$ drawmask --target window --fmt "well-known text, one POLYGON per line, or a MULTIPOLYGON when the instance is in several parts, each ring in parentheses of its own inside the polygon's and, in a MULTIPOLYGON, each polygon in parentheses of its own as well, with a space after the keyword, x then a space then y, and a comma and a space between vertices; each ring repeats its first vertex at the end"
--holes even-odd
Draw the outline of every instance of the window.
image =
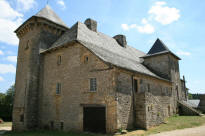
POLYGON ((51 120, 50 125, 51 129, 55 128, 54 127, 54 122, 52 121, 51 120))
POLYGON ((60 122, 60 128, 62 131, 64 127, 64 123, 62 122, 60 122))
POLYGON ((134 79, 134 91, 137 92, 138 92, 138 80, 136 79, 134 79))
POLYGON ((60 94, 61 92, 61 83, 57 83, 56 88, 56 94, 60 94))
POLYGON ((62 60, 61 55, 59 55, 57 59, 57 64, 60 65, 61 63, 61 58, 62 60))
POLYGON ((96 78, 91 78, 90 81, 90 90, 91 92, 95 92, 97 89, 97 83, 96 78))
POLYGON ((28 40, 25 46, 25 50, 29 49, 30 41, 28 40))
POLYGON ((85 64, 88 63, 88 59, 89 60, 88 56, 85 56, 84 58, 84 62, 85 64))
POLYGON ((147 87, 149 93, 150 91, 150 84, 147 84, 147 87))
POLYGON ((21 114, 20 117, 20 122, 24 122, 24 114, 21 114))

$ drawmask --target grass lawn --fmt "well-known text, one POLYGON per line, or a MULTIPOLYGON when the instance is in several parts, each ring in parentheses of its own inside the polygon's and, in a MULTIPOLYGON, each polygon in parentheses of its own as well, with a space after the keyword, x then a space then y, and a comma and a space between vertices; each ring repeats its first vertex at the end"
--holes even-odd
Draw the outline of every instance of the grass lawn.
POLYGON ((174 116, 176 117, 171 117, 166 119, 166 124, 162 124, 159 126, 151 128, 147 131, 146 131, 144 135, 147 135, 161 132, 174 130, 179 129, 190 128, 199 126, 204 125, 205 125, 205 117, 195 116, 174 116))
MULTIPOLYGON (((189 128, 199 126, 205 124, 205 117, 193 116, 174 116, 176 117, 171 117, 166 119, 166 124, 161 124, 160 126, 154 127, 148 130, 149 131, 144 131, 141 134, 142 130, 132 131, 127 134, 127 136, 147 136, 147 135, 161 132, 174 130, 179 129, 189 128), (139 131, 141 131, 140 133, 139 135, 139 131)), ((20 132, 22 133, 9 132, 3 135, 4 136, 104 136, 99 134, 81 133, 64 132, 52 131, 31 131, 29 132, 20 132)), ((5 123, 8 125, 7 126, 12 124, 10 123, 5 123)), ((1 128, 1 124, 0 126, 1 128)))

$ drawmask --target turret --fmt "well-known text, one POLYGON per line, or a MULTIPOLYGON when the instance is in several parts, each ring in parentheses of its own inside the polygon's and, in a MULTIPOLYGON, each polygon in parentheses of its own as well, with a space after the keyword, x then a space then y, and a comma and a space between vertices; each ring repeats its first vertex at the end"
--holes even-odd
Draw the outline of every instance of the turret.
POLYGON ((39 86, 40 80, 39 75, 40 77, 41 64, 43 60, 40 54, 41 51, 47 49, 68 29, 62 21, 52 10, 49 6, 47 6, 23 23, 15 32, 19 39, 18 58, 17 63, 16 82, 16 86, 13 111, 13 130, 19 131, 22 130, 26 130, 36 128, 38 127, 38 108, 39 86))
POLYGON ((166 45, 159 39, 157 39, 152 47, 146 55, 142 57, 144 60, 143 64, 149 69, 156 74, 161 77, 171 81, 173 85, 172 84, 172 89, 177 99, 180 100, 181 96, 181 83, 179 69, 179 62, 180 58, 170 51, 166 45))

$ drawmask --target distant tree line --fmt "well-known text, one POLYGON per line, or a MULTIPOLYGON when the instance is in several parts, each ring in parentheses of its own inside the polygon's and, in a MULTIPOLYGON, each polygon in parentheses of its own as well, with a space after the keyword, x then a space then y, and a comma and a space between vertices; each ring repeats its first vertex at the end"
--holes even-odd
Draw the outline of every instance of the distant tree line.
POLYGON ((13 105, 14 95, 15 85, 13 85, 5 92, 7 93, 0 93, 0 118, 1 118, 5 121, 11 121, 12 119, 12 113, 13 105))
POLYGON ((197 93, 198 94, 193 94, 189 93, 188 95, 189 99, 200 99, 200 96, 203 94, 199 94, 197 93))

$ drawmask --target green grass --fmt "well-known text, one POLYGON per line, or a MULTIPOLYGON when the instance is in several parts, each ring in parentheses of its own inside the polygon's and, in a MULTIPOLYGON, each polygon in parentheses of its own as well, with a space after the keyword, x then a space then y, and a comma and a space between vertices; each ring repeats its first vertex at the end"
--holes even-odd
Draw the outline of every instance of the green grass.
POLYGON ((11 127, 12 126, 12 122, 5 122, 0 124, 0 128, 3 127, 11 127))
MULTIPOLYGON (((160 126, 154 127, 150 129, 143 134, 139 135, 142 136, 146 136, 150 134, 153 134, 161 132, 174 130, 179 129, 189 128, 199 126, 205 124, 205 117, 193 116, 174 116, 176 117, 171 117, 166 119, 166 124, 161 124, 160 126)), ((85 133, 67 132, 49 131, 44 131, 40 130, 38 131, 20 132, 8 132, 2 136, 102 136, 104 135, 97 134, 85 133)), ((0 124, 0 128, 2 126, 11 126, 11 123, 7 123, 3 124, 0 124)), ((137 131, 136 134, 130 135, 131 136, 137 136, 137 131)))
POLYGON ((145 132, 145 135, 147 135, 161 132, 174 130, 179 129, 190 128, 200 126, 204 124, 205 124, 205 117, 195 116, 174 116, 176 117, 171 117, 166 119, 166 124, 161 124, 160 126, 154 127, 145 132))

